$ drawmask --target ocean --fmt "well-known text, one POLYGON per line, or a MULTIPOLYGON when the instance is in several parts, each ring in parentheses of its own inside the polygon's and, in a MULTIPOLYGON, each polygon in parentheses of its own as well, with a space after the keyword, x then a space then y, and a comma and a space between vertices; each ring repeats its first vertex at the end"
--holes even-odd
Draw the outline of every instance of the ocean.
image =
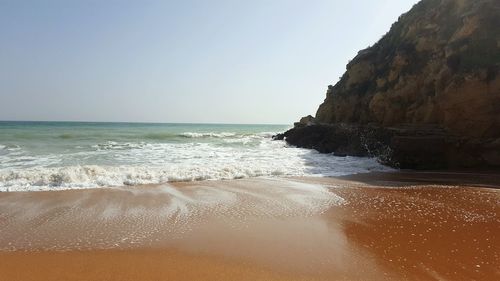
POLYGON ((373 171, 389 170, 372 158, 342 157, 319 153, 313 150, 297 148, 288 145, 283 141, 272 141, 272 135, 284 131, 291 126, 284 125, 185 124, 129 123, 53 122, 19 122, 1 121, 0 126, 0 191, 31 191, 105 187, 163 183, 167 182, 234 179, 254 177, 313 176, 336 176, 373 171))

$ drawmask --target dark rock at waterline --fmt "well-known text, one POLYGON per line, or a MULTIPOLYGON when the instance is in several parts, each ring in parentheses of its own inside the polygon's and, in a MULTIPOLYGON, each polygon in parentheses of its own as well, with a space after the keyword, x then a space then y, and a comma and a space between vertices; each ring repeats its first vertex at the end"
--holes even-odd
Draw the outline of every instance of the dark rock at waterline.
POLYGON ((272 136, 272 139, 275 140, 284 140, 284 133, 279 133, 277 134, 272 136))
POLYGON ((355 156, 367 156, 375 154, 379 154, 384 150, 387 137, 387 131, 379 127, 369 126, 364 126, 340 124, 317 124, 303 127, 296 127, 284 133, 284 139, 289 143, 298 147, 315 149, 323 153, 333 153, 339 156, 344 156, 348 155, 355 156))
POLYGON ((373 124, 366 125, 348 124, 316 124, 307 126, 297 127, 275 137, 275 139, 284 139, 290 144, 298 147, 314 149, 323 153, 332 153, 338 156, 363 156, 378 157, 381 163, 394 167, 406 169, 433 169, 479 167, 490 167, 500 165, 500 139, 472 139, 451 135, 438 126, 428 125, 417 126, 408 124, 395 127, 384 127, 373 124))

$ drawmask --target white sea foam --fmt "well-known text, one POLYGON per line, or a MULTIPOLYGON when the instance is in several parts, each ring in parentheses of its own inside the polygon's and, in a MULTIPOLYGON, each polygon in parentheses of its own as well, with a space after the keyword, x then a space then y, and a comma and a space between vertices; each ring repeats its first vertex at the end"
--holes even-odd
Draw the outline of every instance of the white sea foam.
POLYGON ((185 132, 181 134, 180 135, 180 136, 188 138, 202 138, 207 137, 220 138, 224 138, 236 136, 236 134, 234 133, 228 132, 212 133, 214 132, 203 133, 189 132, 185 132))
POLYGON ((107 142, 94 145, 92 147, 98 150, 113 150, 113 149, 117 150, 138 149, 142 148, 148 144, 144 142, 132 143, 120 143, 113 141, 107 141, 107 142))
POLYGON ((269 137, 272 133, 241 135, 230 133, 204 134, 206 135, 218 135, 219 141, 201 142, 193 141, 176 143, 146 142, 123 142, 109 141, 93 145, 85 150, 77 150, 64 153, 34 154, 21 150, 4 155, 0 153, 0 191, 19 191, 52 190, 164 183, 165 182, 234 179, 264 176, 336 176, 373 171, 389 170, 372 158, 338 157, 310 150, 291 147, 282 141, 272 141, 269 137))

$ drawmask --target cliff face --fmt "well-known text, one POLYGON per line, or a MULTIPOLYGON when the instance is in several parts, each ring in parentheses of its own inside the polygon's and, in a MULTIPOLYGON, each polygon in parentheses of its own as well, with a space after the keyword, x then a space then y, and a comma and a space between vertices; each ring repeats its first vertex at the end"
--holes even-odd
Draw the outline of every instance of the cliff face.
POLYGON ((450 138, 458 139, 462 142, 491 142, 500 137, 500 0, 422 0, 407 13, 402 15, 385 36, 373 46, 361 51, 347 66, 347 71, 336 85, 329 86, 326 98, 317 111, 315 122, 323 124, 336 124, 343 123, 361 125, 376 125, 385 128, 403 126, 433 126, 443 130, 448 142, 453 143, 450 138))
POLYGON ((348 122, 365 124, 371 122, 389 126, 405 123, 416 124, 441 124, 453 134, 482 137, 500 136, 500 77, 499 73, 500 55, 500 0, 424 0, 417 4, 407 13, 401 16, 388 33, 375 45, 360 52, 347 66, 347 71, 336 85, 328 89, 326 101, 319 107, 316 116, 317 121, 324 123, 348 122))

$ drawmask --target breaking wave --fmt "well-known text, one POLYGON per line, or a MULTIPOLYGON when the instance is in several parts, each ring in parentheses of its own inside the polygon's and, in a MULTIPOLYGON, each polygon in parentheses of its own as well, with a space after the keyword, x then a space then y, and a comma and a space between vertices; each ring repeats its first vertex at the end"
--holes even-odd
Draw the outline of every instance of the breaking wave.
POLYGON ((228 132, 214 133, 213 132, 203 133, 186 132, 179 135, 179 136, 187 138, 204 138, 208 137, 217 138, 223 138, 232 137, 237 136, 235 135, 237 134, 228 132))
MULTIPOLYGON (((389 170, 374 159, 353 157, 339 157, 310 150, 292 147, 281 141, 272 141, 273 132, 182 132, 147 133, 143 131, 133 139, 124 134, 118 140, 106 140, 107 136, 96 139, 80 137, 75 133, 59 139, 59 143, 54 141, 44 142, 38 140, 32 143, 19 142, 23 145, 2 142, 0 146, 0 191, 26 191, 92 188, 130 185, 153 184, 180 181, 218 180, 257 177, 302 176, 337 176, 374 171, 382 171, 389 170)), ((55 137, 64 135, 58 132, 55 137)))

